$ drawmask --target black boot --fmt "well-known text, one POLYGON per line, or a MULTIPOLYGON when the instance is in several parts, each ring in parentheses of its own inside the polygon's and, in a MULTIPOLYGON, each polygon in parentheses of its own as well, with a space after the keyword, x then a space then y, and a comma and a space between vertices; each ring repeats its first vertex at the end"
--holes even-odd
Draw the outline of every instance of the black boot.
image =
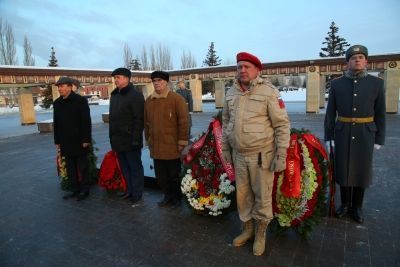
POLYGON ((336 210, 336 216, 337 218, 341 218, 348 214, 350 210, 350 208, 347 204, 346 206, 343 205, 339 207, 340 208, 336 210))
POLYGON ((363 223, 365 218, 364 214, 363 213, 362 208, 364 193, 365 189, 361 187, 354 187, 353 190, 353 195, 352 199, 353 207, 353 218, 356 222, 361 223, 363 223))
POLYGON ((340 187, 341 201, 341 206, 336 212, 336 216, 337 218, 341 218, 348 214, 350 210, 350 205, 351 191, 351 187, 346 187, 342 186, 340 187))
POLYGON ((364 222, 365 217, 361 208, 357 208, 353 209, 353 219, 357 222, 361 224, 364 222))

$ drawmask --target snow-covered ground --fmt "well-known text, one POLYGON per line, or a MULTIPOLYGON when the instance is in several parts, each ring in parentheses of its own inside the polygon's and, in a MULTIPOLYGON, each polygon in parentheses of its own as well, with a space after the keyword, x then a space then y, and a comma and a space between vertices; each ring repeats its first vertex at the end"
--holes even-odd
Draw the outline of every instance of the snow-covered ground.
POLYGON ((294 91, 280 91, 280 92, 282 99, 286 102, 305 102, 306 100, 306 88, 298 88, 298 90, 294 91))

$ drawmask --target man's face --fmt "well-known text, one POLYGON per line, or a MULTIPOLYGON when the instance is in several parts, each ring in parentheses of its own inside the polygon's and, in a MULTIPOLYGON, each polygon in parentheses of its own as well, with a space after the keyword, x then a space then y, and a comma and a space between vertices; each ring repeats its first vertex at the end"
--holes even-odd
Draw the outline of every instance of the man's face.
POLYGON ((60 96, 64 98, 69 97, 67 96, 71 93, 72 89, 72 85, 66 84, 62 84, 58 85, 58 90, 60 94, 60 96))
POLYGON ((114 82, 117 88, 120 89, 125 87, 129 84, 129 80, 131 80, 127 77, 122 75, 115 75, 114 78, 114 82))
POLYGON ((367 60, 364 54, 356 54, 352 56, 351 56, 347 64, 349 70, 356 72, 357 72, 361 71, 365 69, 367 65, 367 60))
POLYGON ((185 83, 181 82, 180 83, 179 81, 178 86, 180 89, 185 89, 185 83))
POLYGON ((255 65, 249 62, 245 61, 239 61, 237 64, 237 72, 240 82, 244 84, 249 84, 251 80, 255 79, 258 76, 260 71, 259 70, 255 65))
POLYGON ((166 90, 167 88, 168 82, 165 80, 158 78, 154 78, 153 80, 152 78, 152 82, 155 90, 158 94, 160 94, 166 90))

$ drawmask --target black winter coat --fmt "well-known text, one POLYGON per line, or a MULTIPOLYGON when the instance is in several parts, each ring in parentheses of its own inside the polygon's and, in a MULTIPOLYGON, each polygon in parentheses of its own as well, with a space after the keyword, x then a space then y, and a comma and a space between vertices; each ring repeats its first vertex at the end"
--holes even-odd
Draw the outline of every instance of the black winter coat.
POLYGON ((350 186, 367 187, 371 184, 373 176, 372 169, 374 144, 384 145, 385 137, 385 96, 383 84, 383 80, 368 74, 365 78, 353 79, 343 76, 336 79, 331 82, 327 109, 325 119, 325 140, 335 140, 335 171, 337 183, 343 186, 350 186), (337 121, 337 116, 357 118, 368 117, 373 117, 375 121, 368 123, 350 123, 337 121))
POLYGON ((64 156, 75 156, 83 154, 87 152, 87 148, 82 147, 82 143, 91 143, 91 122, 90 111, 87 100, 83 97, 73 92, 65 99, 60 97, 55 100, 53 104, 54 109, 53 114, 54 138, 55 144, 60 144, 61 154, 64 156))
POLYGON ((118 88, 114 89, 111 94, 109 114, 109 136, 112 149, 113 150, 118 152, 129 151, 143 147, 144 112, 144 98, 143 94, 135 90, 131 82, 128 86, 119 90, 118 88))

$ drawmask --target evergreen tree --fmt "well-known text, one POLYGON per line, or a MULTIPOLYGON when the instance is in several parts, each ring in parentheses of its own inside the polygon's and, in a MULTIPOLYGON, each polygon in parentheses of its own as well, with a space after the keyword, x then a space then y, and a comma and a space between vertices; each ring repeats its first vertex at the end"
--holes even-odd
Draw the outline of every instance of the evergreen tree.
POLYGON ((53 103, 52 90, 52 89, 51 85, 47 85, 47 88, 42 92, 44 99, 43 97, 42 104, 45 109, 46 109, 50 108, 53 103))
POLYGON ((52 49, 51 53, 48 66, 51 67, 58 67, 58 62, 57 64, 58 60, 56 58, 55 54, 54 47, 51 47, 51 51, 52 49))
POLYGON ((214 48, 214 42, 211 42, 206 58, 203 62, 203 66, 217 66, 221 64, 221 58, 220 60, 218 56, 216 56, 216 52, 214 48))
MULTIPOLYGON (((51 85, 48 85, 46 90, 44 92, 44 98, 42 101, 44 108, 47 109, 53 104, 52 89, 51 85)), ((48 65, 50 67, 57 67, 58 65, 57 61, 55 54, 54 47, 51 47, 51 53, 48 65)))
POLYGON ((141 70, 141 64, 138 57, 135 57, 137 58, 131 60, 130 66, 130 70, 141 70))
POLYGON ((325 38, 326 41, 321 43, 326 45, 326 47, 325 48, 321 48, 322 52, 319 53, 320 57, 336 57, 345 55, 346 47, 350 46, 344 38, 339 37, 337 33, 338 33, 339 29, 336 25, 334 21, 332 21, 330 26, 330 30, 327 34, 329 35, 325 38))

